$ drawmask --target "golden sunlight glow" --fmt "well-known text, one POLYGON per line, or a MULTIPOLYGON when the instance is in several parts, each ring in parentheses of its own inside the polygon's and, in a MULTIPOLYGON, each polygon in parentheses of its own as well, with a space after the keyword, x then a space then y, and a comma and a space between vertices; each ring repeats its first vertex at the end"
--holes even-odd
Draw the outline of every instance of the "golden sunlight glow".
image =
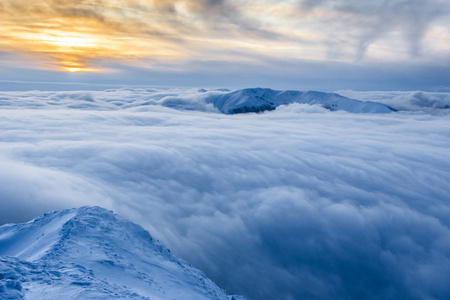
MULTIPOLYGON (((94 37, 89 34, 85 34, 62 32, 53 30, 49 31, 44 30, 42 33, 33 35, 36 44, 40 47, 34 50, 36 52, 44 53, 53 57, 56 64, 61 66, 61 70, 74 73, 77 72, 92 72, 99 71, 99 69, 86 66, 90 56, 91 57, 100 54, 102 48, 98 38, 94 37)), ((23 34, 22 38, 30 38, 27 34, 23 34)))
POLYGON ((67 1, 51 0, 40 2, 25 0, 18 2, 11 0, 6 0, 0 6, 0 49, 27 54, 34 54, 37 58, 41 57, 41 65, 45 63, 45 68, 75 73, 105 71, 105 68, 95 67, 96 62, 104 60, 123 61, 134 61, 143 58, 149 58, 161 61, 168 60, 173 60, 187 56, 177 44, 183 39, 177 36, 178 29, 172 25, 163 23, 172 21, 170 16, 161 21, 164 16, 151 11, 151 1, 139 9, 135 9, 134 1, 116 0, 110 0, 108 4, 94 1, 67 1))
POLYGON ((62 69, 65 70, 69 72, 75 73, 80 72, 93 72, 97 71, 97 70, 90 68, 81 68, 71 67, 67 67, 62 69))
POLYGON ((98 46, 94 41, 94 39, 90 39, 86 37, 80 36, 50 36, 46 38, 46 42, 50 44, 54 44, 56 46, 67 49, 72 48, 74 48, 98 47, 98 46))

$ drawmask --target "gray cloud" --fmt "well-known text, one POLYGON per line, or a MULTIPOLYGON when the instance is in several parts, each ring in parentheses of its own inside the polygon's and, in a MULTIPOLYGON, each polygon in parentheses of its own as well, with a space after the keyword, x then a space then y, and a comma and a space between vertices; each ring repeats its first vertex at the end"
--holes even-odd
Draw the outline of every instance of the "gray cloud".
MULTIPOLYGON (((23 221, 46 210, 90 204, 104 206, 141 224, 176 253, 204 271, 220 286, 253 299, 352 298, 446 299, 449 294, 450 269, 448 183, 450 179, 448 115, 407 112, 384 115, 360 115, 328 111, 318 106, 290 105, 265 114, 223 115, 200 105, 203 91, 150 88, 76 92, 0 92, 0 164, 0 197, 2 222, 23 221), (185 99, 181 106, 196 104, 203 111, 175 110, 161 105, 166 101, 175 105, 174 99, 185 99)), ((381 92, 364 97, 381 98, 381 92)))
POLYGON ((197 35, 199 29, 193 22, 184 19, 177 7, 181 7, 197 17, 197 21, 207 24, 212 31, 218 30, 222 32, 230 31, 229 23, 240 25, 245 32, 260 31, 250 21, 245 18, 238 7, 230 1, 222 0, 204 0, 200 1, 180 0, 162 1, 158 0, 144 1, 71 1, 49 0, 38 3, 27 3, 28 1, 19 2, 7 0, 5 4, 5 14, 17 14, 44 19, 57 16, 64 20, 54 24, 61 28, 71 28, 72 22, 81 20, 85 22, 93 21, 105 26, 96 29, 100 32, 138 34, 144 34, 169 39, 178 38, 178 42, 182 42, 181 36, 187 33, 197 35))
POLYGON ((348 96, 348 97, 365 101, 374 101, 386 104, 398 110, 422 112, 433 114, 450 114, 450 95, 445 92, 424 92, 420 91, 406 92, 366 92, 344 91, 338 91, 339 94, 348 96))
MULTIPOLYGON (((403 37, 407 42, 409 46, 409 51, 412 56, 417 56, 421 54, 422 45, 422 41, 429 28, 429 26, 438 20, 443 20, 450 15, 450 6, 442 1, 436 0, 431 1, 415 0, 399 1, 401 0, 389 1, 365 1, 343 0, 323 0, 319 1, 299 0, 299 7, 303 10, 309 11, 318 10, 329 10, 338 12, 337 16, 328 15, 323 21, 329 29, 325 29, 336 41, 343 40, 348 44, 352 40, 347 37, 346 32, 350 33, 350 37, 355 39, 357 50, 356 54, 359 59, 363 57, 369 45, 383 37, 396 31, 400 31, 403 37), (330 24, 334 24, 334 26, 329 28, 330 24)), ((338 44, 331 44, 334 48, 338 44)))

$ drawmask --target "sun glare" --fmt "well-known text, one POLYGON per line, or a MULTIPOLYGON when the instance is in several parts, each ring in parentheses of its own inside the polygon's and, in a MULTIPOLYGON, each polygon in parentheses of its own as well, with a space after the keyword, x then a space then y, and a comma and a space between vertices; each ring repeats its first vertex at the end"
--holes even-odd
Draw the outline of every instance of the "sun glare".
POLYGON ((89 33, 70 32, 66 32, 52 29, 34 33, 26 32, 19 35, 25 43, 32 43, 34 52, 41 53, 51 57, 53 61, 48 67, 52 69, 73 73, 88 72, 96 72, 105 70, 92 67, 90 63, 97 58, 103 55, 111 55, 111 47, 105 46, 105 42, 101 38, 89 33))
POLYGON ((60 61, 57 63, 61 66, 60 69, 61 70, 72 73, 91 72, 97 72, 101 71, 100 69, 89 67, 86 66, 86 64, 80 61, 79 58, 74 57, 70 57, 70 55, 68 56, 66 60, 60 61))
POLYGON ((89 72, 94 72, 98 71, 97 69, 89 68, 73 67, 64 67, 63 70, 72 73, 89 72))
POLYGON ((46 42, 62 48, 91 48, 98 47, 98 45, 94 39, 90 38, 83 37, 77 36, 56 36, 54 37, 48 37, 46 42))

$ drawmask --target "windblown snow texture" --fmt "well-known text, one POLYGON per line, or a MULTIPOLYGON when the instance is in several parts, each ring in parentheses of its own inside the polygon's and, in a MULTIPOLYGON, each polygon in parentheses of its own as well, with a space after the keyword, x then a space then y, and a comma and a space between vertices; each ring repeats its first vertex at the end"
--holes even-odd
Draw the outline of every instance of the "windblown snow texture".
POLYGON ((392 108, 384 104, 373 102, 364 102, 344 97, 338 94, 313 91, 304 92, 296 91, 280 91, 264 88, 251 88, 220 94, 215 94, 209 95, 206 99, 207 102, 212 104, 223 113, 230 114, 252 112, 260 112, 268 110, 273 110, 282 105, 286 105, 294 103, 309 104, 311 105, 318 104, 325 108, 333 111, 337 110, 341 110, 354 113, 388 113, 393 111, 392 108))
POLYGON ((49 213, 28 223, 16 225, 5 225, 0 228, 0 299, 181 299, 245 299, 238 296, 228 296, 201 272, 171 254, 169 250, 155 240, 143 228, 99 207, 84 207, 77 209, 72 209, 49 213))

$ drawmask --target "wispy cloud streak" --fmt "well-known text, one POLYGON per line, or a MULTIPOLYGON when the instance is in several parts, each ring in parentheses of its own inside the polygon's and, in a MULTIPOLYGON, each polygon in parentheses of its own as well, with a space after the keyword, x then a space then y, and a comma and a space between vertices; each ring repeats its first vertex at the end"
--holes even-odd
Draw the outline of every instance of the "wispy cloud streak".
POLYGON ((49 60, 41 64, 50 68, 63 68, 67 70, 94 71, 104 60, 123 61, 153 67, 149 59, 158 61, 233 60, 238 58, 226 54, 233 49, 244 53, 244 57, 260 56, 259 64, 266 58, 287 58, 298 60, 345 61, 352 62, 363 60, 401 60, 413 58, 426 61, 433 57, 440 60, 448 54, 448 17, 450 13, 449 5, 444 1, 437 0, 429 1, 414 0, 404 1, 368 1, 362 2, 346 0, 302 1, 262 1, 257 3, 228 0, 205 0, 199 1, 183 0, 161 1, 157 0, 137 1, 114 0, 106 1, 70 1, 48 0, 39 2, 26 0, 16 1, 4 0, 0 7, 0 46, 2 50, 32 54, 49 60))

